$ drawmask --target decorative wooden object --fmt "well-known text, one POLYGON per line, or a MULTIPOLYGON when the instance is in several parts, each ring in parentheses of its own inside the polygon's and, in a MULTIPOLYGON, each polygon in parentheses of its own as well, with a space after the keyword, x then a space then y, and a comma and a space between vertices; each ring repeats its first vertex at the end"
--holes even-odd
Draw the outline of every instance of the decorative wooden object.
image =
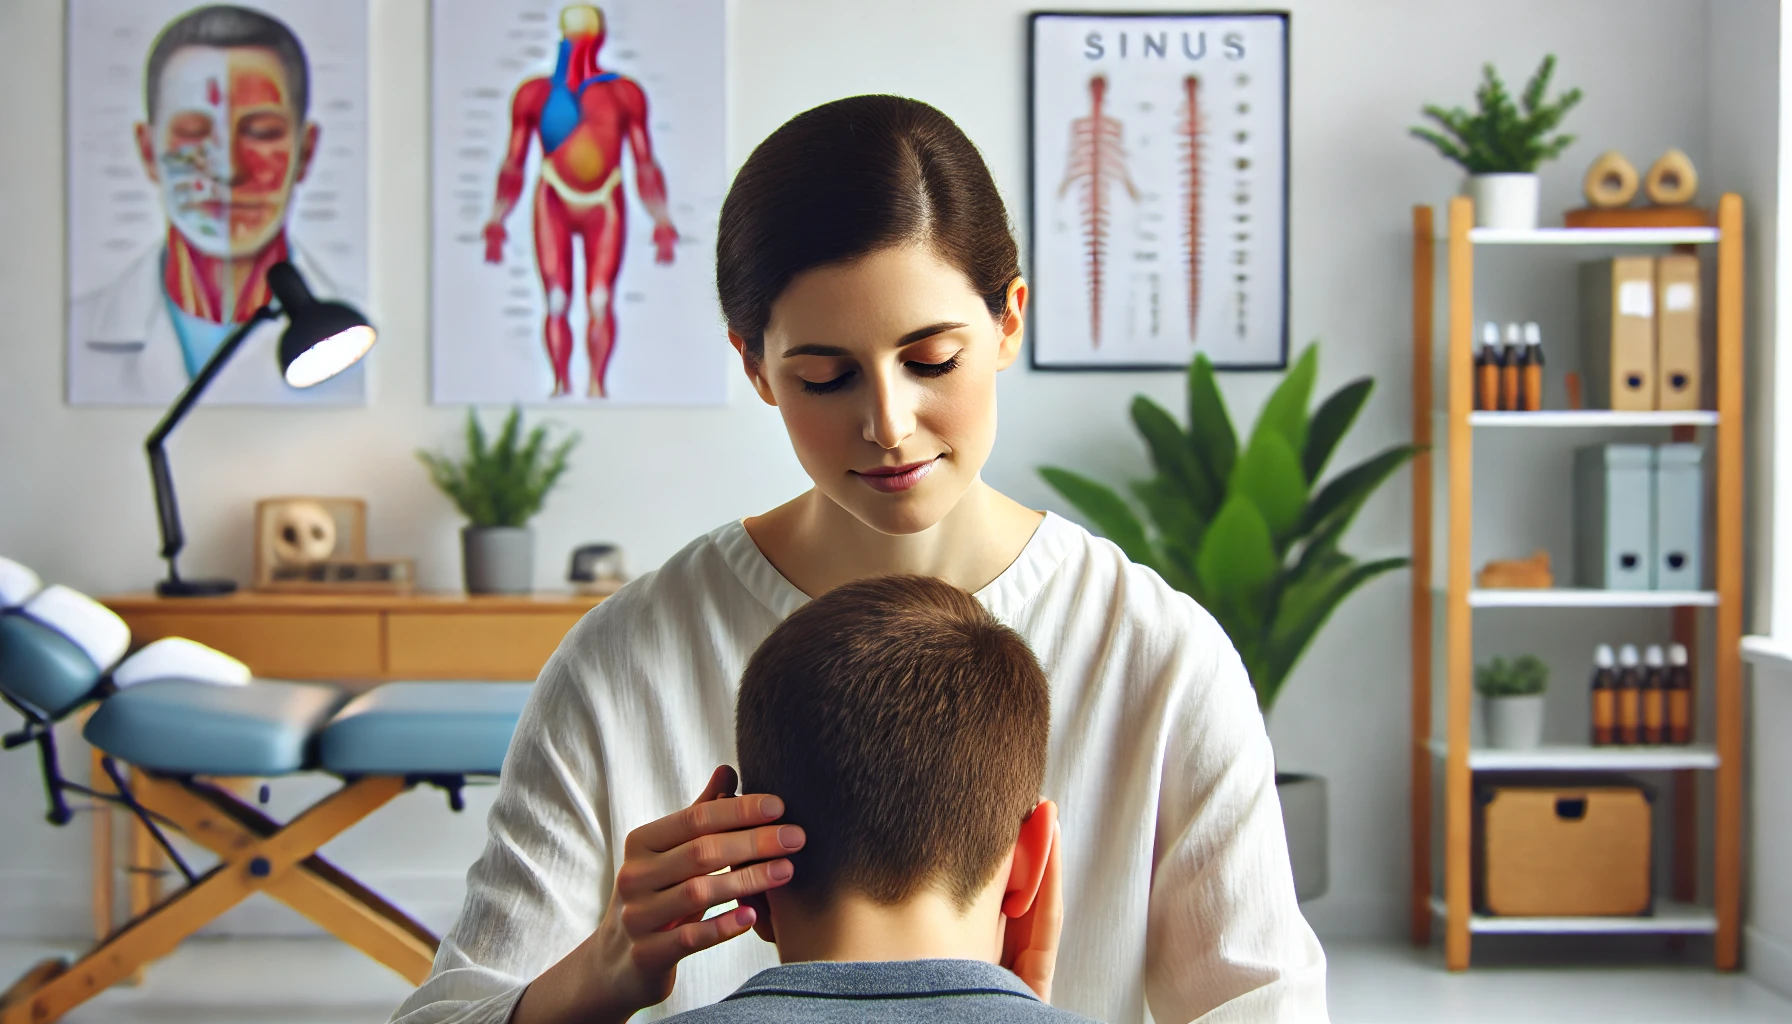
POLYGON ((1607 151, 1594 160, 1583 179, 1583 193, 1591 207, 1602 209, 1619 208, 1628 205, 1636 194, 1639 180, 1637 171, 1627 158, 1617 151, 1607 151))
POLYGON ((1539 549, 1526 559, 1491 560, 1486 563, 1477 577, 1477 586, 1484 589, 1546 589, 1554 586, 1550 555, 1546 550, 1539 549))
POLYGON ((1695 168, 1685 153, 1672 148, 1653 164, 1644 181, 1644 189, 1651 202, 1659 206, 1676 207, 1690 202, 1696 195, 1698 178, 1695 168))
POLYGON ((1687 206, 1656 206, 1652 207, 1628 207, 1611 209, 1583 208, 1566 211, 1564 215, 1564 226, 1571 228, 1671 228, 1708 227, 1713 225, 1712 211, 1700 208, 1687 206))
POLYGON ((1725 194, 1714 211, 1666 208, 1569 211, 1567 228, 1523 232, 1474 232, 1472 200, 1452 198, 1441 237, 1447 285, 1446 338, 1441 353, 1433 350, 1438 236, 1430 207, 1413 208, 1414 439, 1428 451, 1414 462, 1412 592, 1412 936, 1419 943, 1429 942, 1435 916, 1443 925, 1446 964, 1455 971, 1468 967, 1473 933, 1634 933, 1714 935, 1714 966, 1729 971, 1739 966, 1743 710, 1741 693, 1743 433, 1743 204, 1739 195, 1725 194), (1591 772, 1621 772, 1636 766, 1586 746, 1492 752, 1470 751, 1474 613, 1511 607, 1633 607, 1657 607, 1672 606, 1676 637, 1686 643, 1702 633, 1711 644, 1713 705, 1709 752, 1674 760, 1673 862, 1664 874, 1669 884, 1649 917, 1493 917, 1475 914, 1471 905, 1473 785, 1489 773, 1546 769, 1570 763, 1591 772), (1479 246, 1565 245, 1715 247, 1715 409, 1676 413, 1623 414, 1597 411, 1518 417, 1473 412, 1472 371, 1475 249, 1479 246), (1483 591, 1473 587, 1471 558, 1475 430, 1521 423, 1532 429, 1673 430, 1674 440, 1692 440, 1695 430, 1708 430, 1712 487, 1707 526, 1712 535, 1713 590, 1612 596, 1607 592, 1552 589, 1483 591), (1712 905, 1695 906, 1700 827, 1710 828, 1712 905), (1695 770, 1714 773, 1715 806, 1704 827, 1692 806, 1695 770), (1444 359, 1443 437, 1434 440, 1432 386, 1437 358, 1444 359), (1433 716, 1433 646, 1440 641, 1444 708, 1433 716), (1448 480, 1440 490, 1430 484, 1431 458, 1446 457, 1448 480), (1433 806, 1441 761, 1442 829, 1434 831, 1433 806), (1433 841, 1442 842, 1442 883, 1432 877, 1433 841), (1441 554, 1432 547, 1436 522, 1445 527, 1441 554), (1579 228, 1649 228, 1627 234, 1579 228), (1442 631, 1434 635, 1434 615, 1441 600, 1442 631), (1447 501, 1442 517, 1434 517, 1434 501, 1447 501), (1715 609, 1699 629, 1703 607, 1715 609), (1442 594, 1432 591, 1441 574, 1442 594))

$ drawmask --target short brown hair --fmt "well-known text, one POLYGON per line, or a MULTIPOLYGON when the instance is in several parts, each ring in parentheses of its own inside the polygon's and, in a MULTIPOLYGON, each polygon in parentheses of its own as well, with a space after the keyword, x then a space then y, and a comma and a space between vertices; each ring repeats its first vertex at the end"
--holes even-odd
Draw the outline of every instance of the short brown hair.
POLYGON ((761 142, 738 171, 720 210, 716 250, 717 291, 727 327, 744 339, 749 355, 759 359, 772 306, 797 275, 817 267, 848 262, 907 243, 924 243, 941 259, 961 271, 997 320, 1005 314, 1008 285, 1020 275, 1018 252, 1004 204, 984 160, 964 132, 940 110, 919 101, 891 95, 862 95, 829 102, 794 116, 761 142))
POLYGON ((1050 717, 1048 682, 1025 641, 960 588, 929 577, 896 574, 841 585, 795 612, 762 643, 744 671, 736 708, 736 737, 743 792, 775 793, 786 802, 785 820, 806 828, 805 848, 791 857, 796 869, 789 889, 813 904, 846 890, 888 905, 902 901, 926 886, 936 886, 963 910, 991 879, 1038 800, 1045 773, 1050 717))

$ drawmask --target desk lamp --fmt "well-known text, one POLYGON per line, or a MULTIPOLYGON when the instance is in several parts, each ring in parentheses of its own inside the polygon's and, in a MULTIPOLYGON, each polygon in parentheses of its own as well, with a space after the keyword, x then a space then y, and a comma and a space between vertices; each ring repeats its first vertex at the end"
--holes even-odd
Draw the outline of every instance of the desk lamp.
POLYGON ((153 483, 162 542, 161 555, 168 563, 168 578, 157 584, 157 593, 166 597, 221 596, 237 589, 232 580, 183 580, 178 573, 175 559, 185 544, 164 444, 165 440, 249 334, 258 324, 285 316, 289 322, 278 344, 278 358, 285 381, 293 387, 304 388, 319 384, 355 364, 372 347, 377 334, 360 312, 345 304, 317 300, 292 264, 282 261, 267 269, 267 284, 276 301, 263 305, 226 337, 149 436, 146 445, 153 483))

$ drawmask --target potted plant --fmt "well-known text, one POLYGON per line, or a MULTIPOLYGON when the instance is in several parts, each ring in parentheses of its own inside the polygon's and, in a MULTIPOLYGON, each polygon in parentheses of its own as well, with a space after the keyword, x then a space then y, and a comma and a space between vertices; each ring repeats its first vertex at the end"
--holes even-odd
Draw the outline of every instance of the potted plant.
POLYGON ((1493 749, 1524 750, 1537 748, 1542 740, 1545 694, 1548 678, 1548 667, 1536 656, 1527 654, 1508 661, 1500 656, 1475 669, 1475 686, 1482 699, 1488 743, 1493 749))
POLYGON ((1478 110, 1472 114, 1459 107, 1447 110, 1433 104, 1421 109, 1442 131, 1413 126, 1411 134, 1432 144, 1443 156, 1459 164, 1468 173, 1467 192, 1473 199, 1477 226, 1521 230, 1536 228, 1538 220, 1538 169, 1540 163, 1557 158, 1575 139, 1574 135, 1550 135, 1583 96, 1578 88, 1568 89, 1551 102, 1544 99, 1555 67, 1555 55, 1547 55, 1527 84, 1516 106, 1493 65, 1486 64, 1476 95, 1478 110))
POLYGON ((488 447, 486 435, 473 409, 469 409, 466 427, 466 453, 462 459, 420 450, 416 454, 428 469, 433 482, 469 520, 462 532, 464 582, 468 593, 526 593, 533 589, 533 535, 527 525, 567 468, 568 455, 579 439, 575 433, 549 449, 546 426, 536 425, 524 439, 521 435, 520 407, 512 407, 496 439, 488 447))
MULTIPOLYGON (((1309 345, 1270 396, 1242 447, 1218 389, 1213 366, 1205 355, 1197 356, 1187 375, 1187 428, 1144 395, 1134 398, 1130 415, 1150 450, 1156 474, 1129 487, 1145 518, 1110 487, 1065 469, 1045 467, 1040 474, 1101 533, 1213 613, 1238 650, 1265 715, 1271 710, 1293 666, 1338 605, 1365 582, 1408 563, 1402 556, 1361 562, 1340 550, 1341 538, 1369 496, 1418 450, 1400 443, 1322 481, 1331 456, 1372 392, 1373 380, 1363 377, 1344 386, 1308 412, 1317 373, 1317 347, 1309 345)), ((1322 895, 1326 885, 1325 782, 1316 776, 1277 774, 1298 893, 1303 900, 1322 895)))

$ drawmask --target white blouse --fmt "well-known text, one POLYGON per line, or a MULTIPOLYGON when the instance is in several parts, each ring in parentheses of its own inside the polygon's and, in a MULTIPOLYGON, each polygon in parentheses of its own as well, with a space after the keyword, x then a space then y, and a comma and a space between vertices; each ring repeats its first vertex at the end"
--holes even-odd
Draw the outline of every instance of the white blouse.
MULTIPOLYGON (((1269 745, 1251 685, 1233 646, 1211 615, 1108 542, 1055 515, 1047 515, 1015 563, 975 596, 999 619, 1027 638, 1052 685, 1051 740, 1044 795, 1058 802, 1062 821, 1065 913, 1052 1003, 1110 1024, 1193 1021, 1325 1021, 1325 955, 1295 903, 1269 745)), ((546 664, 510 747, 488 823, 488 846, 469 872, 465 904, 437 954, 432 975, 393 1015, 400 1024, 504 1024, 525 985, 593 933, 605 909, 628 831, 689 804, 717 765, 735 761, 733 714, 738 677, 753 650, 781 620, 808 600, 764 558, 741 523, 733 522, 701 538, 585 615, 546 664)), ((749 933, 683 961, 672 996, 642 1016, 650 1020, 717 1001, 777 959, 775 948, 749 933)))

